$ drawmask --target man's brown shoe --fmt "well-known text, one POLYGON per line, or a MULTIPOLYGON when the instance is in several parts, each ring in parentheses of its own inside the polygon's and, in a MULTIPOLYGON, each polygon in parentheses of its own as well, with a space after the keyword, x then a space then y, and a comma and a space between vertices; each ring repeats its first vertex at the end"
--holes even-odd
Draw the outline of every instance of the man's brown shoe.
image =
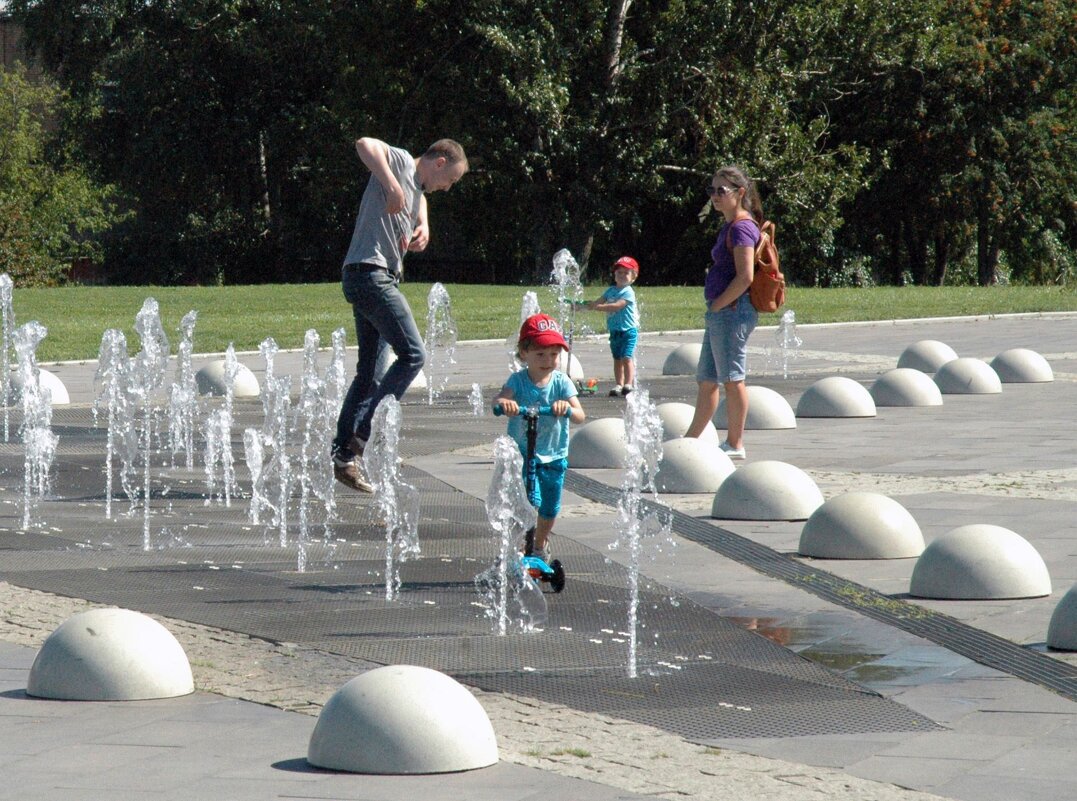
POLYGON ((333 460, 334 475, 337 481, 357 491, 368 493, 373 493, 373 487, 364 475, 358 459, 354 458, 349 461, 340 461, 336 456, 333 460))

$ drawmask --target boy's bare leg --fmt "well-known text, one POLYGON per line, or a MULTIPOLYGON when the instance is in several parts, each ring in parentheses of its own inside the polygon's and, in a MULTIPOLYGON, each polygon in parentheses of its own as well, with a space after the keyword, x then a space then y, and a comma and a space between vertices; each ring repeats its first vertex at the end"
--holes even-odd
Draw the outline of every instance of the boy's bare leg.
POLYGON ((621 361, 623 365, 623 386, 634 387, 635 377, 635 368, 634 359, 629 357, 622 360, 621 361))
POLYGON ((614 372, 615 384, 622 387, 625 383, 625 371, 623 361, 624 360, 614 359, 614 372))
POLYGON ((534 539, 534 546, 535 550, 545 550, 547 543, 556 519, 546 518, 538 516, 534 539))

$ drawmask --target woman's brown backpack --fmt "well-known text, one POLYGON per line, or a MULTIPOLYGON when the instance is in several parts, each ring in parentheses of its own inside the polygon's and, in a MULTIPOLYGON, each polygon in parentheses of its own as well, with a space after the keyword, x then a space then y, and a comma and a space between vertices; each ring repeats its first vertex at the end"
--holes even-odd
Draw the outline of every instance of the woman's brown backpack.
MULTIPOLYGON (((775 242, 775 227, 772 222, 766 221, 759 226, 761 235, 760 240, 755 249, 754 277, 749 290, 750 301, 757 311, 765 313, 775 313, 785 302, 785 280, 780 268, 780 261, 775 242)), ((726 244, 732 253, 731 238, 732 224, 727 230, 726 244)))

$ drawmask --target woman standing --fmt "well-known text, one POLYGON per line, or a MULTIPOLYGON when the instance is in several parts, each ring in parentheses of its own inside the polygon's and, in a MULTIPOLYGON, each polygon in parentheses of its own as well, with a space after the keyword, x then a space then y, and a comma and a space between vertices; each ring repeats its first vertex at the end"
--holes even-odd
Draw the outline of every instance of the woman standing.
POLYGON ((727 435, 720 448, 732 459, 745 459, 743 435, 748 408, 748 394, 745 380, 747 369, 747 342, 758 321, 758 314, 750 302, 749 289, 753 279, 755 248, 759 241, 763 214, 758 194, 752 181, 738 167, 726 166, 716 171, 707 190, 714 208, 724 216, 725 222, 711 251, 712 263, 705 280, 704 294, 707 306, 703 344, 697 371, 698 392, 693 421, 685 436, 699 437, 718 408, 720 382, 726 391, 727 435))

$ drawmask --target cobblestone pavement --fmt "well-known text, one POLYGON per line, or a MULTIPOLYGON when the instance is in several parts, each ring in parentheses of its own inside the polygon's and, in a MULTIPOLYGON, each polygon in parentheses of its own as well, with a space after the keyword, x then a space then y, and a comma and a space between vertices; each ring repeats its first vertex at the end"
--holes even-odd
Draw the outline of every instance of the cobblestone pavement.
MULTIPOLYGON (((510 695, 473 690, 495 727, 502 759, 630 791, 673 799, 768 799, 790 801, 825 798, 864 801, 926 801, 936 796, 853 777, 834 769, 806 766, 693 744, 657 729, 510 695)), ((366 667, 349 658, 283 643, 276 643, 174 619, 156 618, 174 634, 187 653, 198 690, 261 703, 286 710, 316 716, 332 693, 366 667)), ((70 616, 93 606, 85 601, 24 589, 0 581, 0 639, 28 647, 40 647, 46 637, 70 616)))

